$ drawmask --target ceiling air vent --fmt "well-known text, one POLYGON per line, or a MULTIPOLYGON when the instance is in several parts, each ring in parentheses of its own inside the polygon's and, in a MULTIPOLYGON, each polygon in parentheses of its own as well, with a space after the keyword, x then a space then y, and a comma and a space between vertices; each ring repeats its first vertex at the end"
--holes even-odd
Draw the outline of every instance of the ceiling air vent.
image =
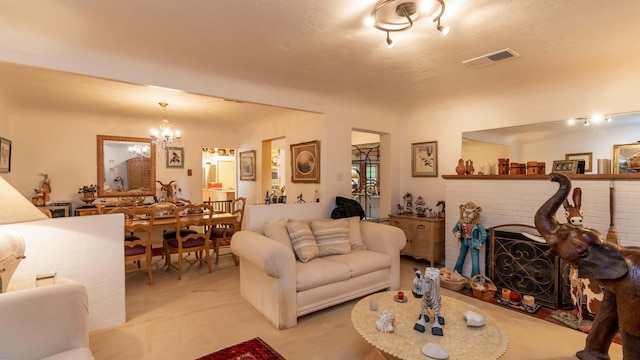
POLYGON ((462 63, 472 68, 479 68, 494 64, 498 62, 504 61, 515 58, 521 56, 509 48, 502 50, 464 61, 462 63))

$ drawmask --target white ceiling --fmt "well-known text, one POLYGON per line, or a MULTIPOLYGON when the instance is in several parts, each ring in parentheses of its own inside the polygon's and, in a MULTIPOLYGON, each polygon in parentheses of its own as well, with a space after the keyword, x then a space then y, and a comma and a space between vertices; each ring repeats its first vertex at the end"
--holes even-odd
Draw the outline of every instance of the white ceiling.
MULTIPOLYGON (((338 96, 378 105, 397 112, 407 111, 453 97, 494 96, 547 82, 576 77, 607 68, 640 65, 640 0, 446 0, 447 9, 441 21, 452 28, 448 37, 442 37, 428 19, 421 19, 408 31, 392 35, 397 45, 393 50, 386 47, 385 33, 362 25, 376 1, 345 0, 216 0, 212 1, 128 0, 93 1, 81 0, 0 0, 0 61, 10 61, 21 56, 36 56, 53 67, 65 57, 93 59, 95 68, 109 65, 111 60, 144 62, 183 69, 205 75, 218 75, 276 86, 338 96), (510 47, 522 57, 479 69, 471 69, 461 63, 465 60, 510 47)), ((127 102, 133 92, 146 94, 140 97, 156 106, 160 89, 130 84, 116 84, 97 79, 18 67, 0 63, 0 93, 6 102, 16 107, 65 108, 89 108, 107 111, 134 111, 141 106, 127 102)), ((231 118, 239 108, 250 109, 256 114, 269 110, 263 107, 251 107, 181 92, 190 111, 198 111, 202 120, 231 118)))

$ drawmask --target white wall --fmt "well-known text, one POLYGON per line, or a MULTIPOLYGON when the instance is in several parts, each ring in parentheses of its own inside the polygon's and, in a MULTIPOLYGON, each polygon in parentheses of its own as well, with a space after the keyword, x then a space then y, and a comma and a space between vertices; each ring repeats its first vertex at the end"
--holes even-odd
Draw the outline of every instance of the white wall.
MULTIPOLYGON (((640 67, 618 68, 602 68, 601 72, 594 73, 589 77, 557 80, 553 78, 543 79, 535 86, 529 88, 511 89, 510 93, 496 94, 478 94, 474 97, 453 99, 449 101, 436 104, 428 104, 422 109, 404 117, 400 120, 403 124, 400 136, 402 140, 399 159, 402 159, 401 172, 400 192, 410 192, 415 196, 422 195, 428 203, 444 198, 445 181, 440 178, 410 178, 411 165, 409 156, 411 142, 438 141, 438 166, 439 174, 455 174, 455 167, 461 155, 461 137, 463 132, 485 129, 568 119, 579 115, 596 113, 609 114, 629 112, 640 110, 635 93, 640 86, 640 67)), ((401 202, 401 196, 396 195, 395 202, 401 202)), ((591 146, 583 143, 580 149, 591 146)), ((446 204, 454 207, 460 204, 446 204)), ((547 170, 551 167, 547 163, 547 170)))
POLYGON ((119 214, 112 215, 57 218, 2 226, 21 235, 25 242, 25 259, 21 261, 10 282, 33 281, 37 275, 55 273, 57 277, 75 281, 85 286, 88 292, 89 308, 89 330, 92 331, 122 324, 126 319, 125 303, 124 248, 122 244, 123 228, 123 216, 119 214))
MULTIPOLYGON (((557 191, 559 184, 544 180, 451 180, 446 180, 446 192, 445 196, 447 207, 445 222, 445 258, 447 267, 453 268, 459 253, 458 241, 453 235, 452 230, 459 218, 459 206, 470 201, 482 207, 481 222, 487 229, 496 225, 517 224, 534 225, 534 215, 542 204, 557 191)), ((640 214, 640 202, 639 181, 628 181, 614 180, 615 194, 614 224, 618 234, 619 244, 625 246, 640 246, 640 234, 638 230, 637 219, 640 214)), ((605 238, 610 225, 609 212, 609 180, 577 180, 572 182, 573 188, 582 188, 582 209, 584 213, 584 226, 598 230, 605 238)), ((463 271, 467 276, 471 271, 470 256, 467 257, 463 271)), ((561 206, 556 216, 559 222, 565 223, 564 210, 561 206)), ((481 268, 484 269, 484 255, 481 255, 481 268)))
MULTIPOLYGON (((59 113, 31 109, 14 111, 9 120, 13 144, 13 162, 10 183, 28 199, 34 194, 33 189, 41 184, 43 177, 39 174, 48 173, 52 186, 51 201, 71 201, 75 207, 83 204, 77 191, 82 185, 95 184, 97 179, 96 151, 97 135, 129 136, 147 138, 151 127, 157 125, 159 119, 120 118, 115 114, 103 115, 71 112, 59 113)), ((230 126, 204 126, 198 123, 182 123, 177 120, 171 122, 183 132, 183 141, 181 145, 185 150, 184 169, 166 169, 166 155, 158 147, 156 162, 156 178, 166 184, 175 179, 182 190, 179 196, 187 198, 201 198, 202 180, 201 149, 208 144, 215 143, 221 147, 234 148, 238 140, 238 130, 230 126), (192 176, 187 175, 188 169, 192 169, 192 176)))

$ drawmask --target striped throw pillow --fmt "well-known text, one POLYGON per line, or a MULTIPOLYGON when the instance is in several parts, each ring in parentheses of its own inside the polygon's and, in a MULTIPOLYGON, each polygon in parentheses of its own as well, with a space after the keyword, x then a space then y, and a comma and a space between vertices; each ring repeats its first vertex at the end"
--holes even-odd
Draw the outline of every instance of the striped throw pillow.
POLYGON ((308 224, 308 223, 300 221, 289 221, 287 224, 287 230, 295 253, 299 260, 305 263, 317 257, 319 253, 319 249, 313 234, 308 224))
POLYGON ((351 252, 351 242, 349 238, 349 219, 337 219, 335 220, 313 220, 311 223, 311 229, 315 238, 319 251, 319 257, 330 255, 345 254, 351 252))

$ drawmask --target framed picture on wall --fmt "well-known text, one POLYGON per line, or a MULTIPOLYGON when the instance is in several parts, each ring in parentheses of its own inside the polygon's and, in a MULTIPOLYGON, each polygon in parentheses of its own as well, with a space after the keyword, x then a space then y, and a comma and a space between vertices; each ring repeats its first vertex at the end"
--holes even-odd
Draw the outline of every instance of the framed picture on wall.
POLYGON ((292 180, 293 183, 320 183, 320 151, 319 147, 320 142, 316 140, 303 143, 295 144, 290 145, 291 156, 292 180))
POLYGON ((166 168, 184 168, 184 148, 180 147, 167 147, 166 152, 166 168))
POLYGON ((438 177, 437 158, 437 141, 430 141, 432 142, 412 143, 412 156, 412 177, 438 177))
POLYGON ((256 150, 249 150, 251 151, 239 152, 240 172, 240 180, 256 181, 256 150))
POLYGON ((10 172, 11 168, 11 141, 0 137, 0 173, 6 173, 10 172))

